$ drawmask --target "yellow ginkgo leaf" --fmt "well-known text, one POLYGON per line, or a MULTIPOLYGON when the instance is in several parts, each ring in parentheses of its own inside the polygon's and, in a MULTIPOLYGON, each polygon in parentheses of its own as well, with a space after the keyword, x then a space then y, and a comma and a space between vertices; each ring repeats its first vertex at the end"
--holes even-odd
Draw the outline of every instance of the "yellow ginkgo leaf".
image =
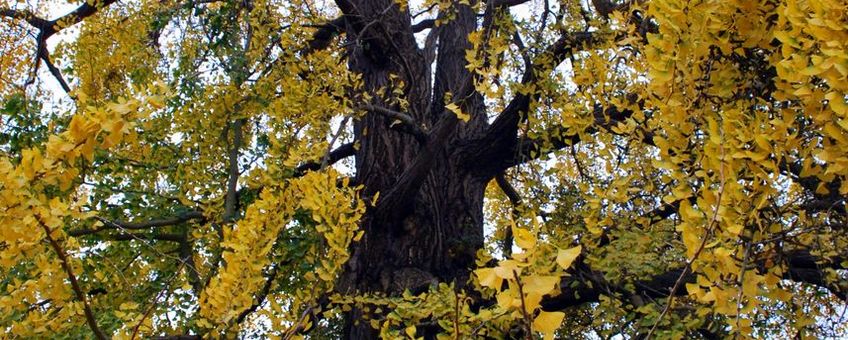
POLYGON ((455 103, 451 103, 447 105, 444 108, 454 113, 457 117, 458 118, 465 122, 469 121, 471 117, 469 114, 462 112, 462 111, 455 103))
POLYGON ((493 272, 499 277, 505 279, 515 279, 516 274, 520 275, 522 269, 518 266, 518 262, 513 260, 504 260, 499 263, 498 267, 493 268, 493 272))
POLYGON ((526 293, 523 297, 523 308, 526 308, 527 314, 531 313, 536 310, 537 307, 539 307, 543 296, 539 294, 535 293, 526 293))
POLYGON ((133 302, 127 302, 120 304, 119 309, 122 310, 134 310, 138 308, 138 304, 133 302))
POLYGON ((484 287, 499 289, 501 286, 503 279, 496 274, 494 268, 483 268, 475 270, 475 274, 477 275, 479 284, 484 287))
POLYGON ((513 227, 513 232, 515 239, 516 245, 525 250, 534 248, 536 244, 536 237, 529 231, 525 229, 517 227, 513 227))
POLYGON ((578 246, 563 250, 559 250, 556 260, 559 265, 564 269, 568 269, 572 264, 575 259, 579 256, 582 250, 582 246, 578 244, 578 246))
POLYGON ((524 279, 524 292, 529 294, 530 293, 535 293, 543 296, 553 291, 557 283, 559 283, 559 276, 541 275, 533 275, 524 279))
POLYGON ((843 95, 837 92, 829 92, 824 98, 828 99, 829 105, 834 112, 841 116, 848 116, 848 105, 845 101, 843 95))
POLYGON ((533 330, 541 332, 544 334, 544 339, 553 339, 556 331, 561 324, 564 317, 564 312, 551 312, 541 311, 538 315, 533 322, 532 326, 533 330))
POLYGON ((516 293, 518 293, 511 289, 508 289, 498 294, 496 298, 499 306, 504 309, 508 309, 517 308, 521 306, 521 300, 516 297, 516 293))

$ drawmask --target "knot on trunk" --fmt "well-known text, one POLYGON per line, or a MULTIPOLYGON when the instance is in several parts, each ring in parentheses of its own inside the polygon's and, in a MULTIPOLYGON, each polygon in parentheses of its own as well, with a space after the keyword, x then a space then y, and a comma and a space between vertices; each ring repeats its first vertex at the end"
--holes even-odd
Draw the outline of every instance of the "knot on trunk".
POLYGON ((438 284, 438 279, 430 273, 421 269, 413 267, 405 267, 394 270, 386 270, 381 273, 381 282, 383 290, 393 295, 402 293, 408 289, 414 295, 422 293, 428 290, 430 286, 438 284))

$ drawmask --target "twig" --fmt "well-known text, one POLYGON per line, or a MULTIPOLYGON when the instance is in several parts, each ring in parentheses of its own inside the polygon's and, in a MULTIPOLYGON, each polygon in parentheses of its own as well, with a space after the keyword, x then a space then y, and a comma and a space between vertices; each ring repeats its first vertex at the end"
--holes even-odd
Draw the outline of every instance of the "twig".
POLYGON ((85 295, 81 288, 75 275, 69 263, 67 256, 59 244, 51 235, 51 230, 38 214, 34 216, 34 217, 45 232, 45 236, 56 253, 60 260, 61 264, 67 275, 77 299, 83 304, 83 308, 87 323, 98 339, 103 340, 108 339, 99 327, 85 295))
POLYGON ((737 333, 738 335, 740 316, 741 312, 743 295, 744 291, 744 279, 746 271, 747 262, 748 262, 751 245, 751 243, 747 242, 744 253, 743 258, 741 269, 741 273, 739 279, 739 283, 740 285, 736 303, 737 309, 735 321, 737 333))
POLYGON ((161 290, 154 298, 150 305, 147 309, 145 313, 136 325, 134 326, 133 331, 131 336, 131 340, 135 339, 139 329, 143 322, 148 317, 155 307, 158 300, 162 293, 167 291, 169 296, 171 291, 171 285, 173 281, 178 275, 185 263, 181 263, 175 272, 168 280, 166 284, 165 289, 161 290))
POLYGON ((459 318, 460 310, 460 294, 455 293, 455 297, 454 322, 454 338, 455 340, 459 340, 460 338, 459 318))
POLYGON ((519 291, 521 302, 522 310, 522 314, 524 321, 525 335, 525 339, 532 340, 532 330, 530 326, 530 318, 527 311, 523 291, 523 285, 521 282, 517 272, 514 268, 513 273, 517 283, 519 291))
POLYGON ((340 123, 338 128, 335 134, 333 134, 329 143, 328 148, 322 159, 320 168, 323 169, 327 167, 328 165, 333 146, 338 139, 341 135, 345 128, 351 116, 345 116, 340 123))
POLYGON ((97 216, 93 218, 103 223, 103 227, 92 229, 81 229, 73 230, 68 232, 69 236, 77 237, 97 233, 101 231, 112 229, 138 230, 142 229, 155 228, 169 226, 189 221, 195 219, 203 219, 204 217, 201 212, 196 211, 192 211, 175 217, 159 219, 136 223, 128 222, 113 221, 97 216))
POLYGON ((163 257, 170 258, 175 260, 187 266, 191 269, 196 271, 197 269, 192 265, 188 263, 183 259, 179 257, 172 256, 161 252, 154 247, 150 242, 144 238, 140 237, 144 235, 138 235, 130 232, 122 226, 108 220, 100 219, 105 223, 111 224, 112 227, 116 228, 123 233, 127 235, 128 239, 127 240, 131 239, 140 241, 154 252, 163 257))
POLYGON ((285 335, 283 339, 288 340, 292 338, 296 334, 303 330, 304 326, 303 325, 307 318, 312 314, 313 306, 308 306, 302 313, 296 325, 286 331, 285 335))
POLYGON ((698 248, 691 258, 688 259, 684 269, 676 281, 669 295, 667 304, 658 318, 654 323, 651 328, 645 339, 649 339, 661 321, 668 312, 674 301, 674 296, 684 280, 685 277, 691 269, 692 264, 703 250, 709 237, 717 223, 717 216, 720 209, 725 182, 724 167, 723 163, 724 159, 724 149, 722 145, 719 145, 721 152, 721 162, 719 165, 721 184, 717 195, 716 206, 708 228, 704 237, 698 248))

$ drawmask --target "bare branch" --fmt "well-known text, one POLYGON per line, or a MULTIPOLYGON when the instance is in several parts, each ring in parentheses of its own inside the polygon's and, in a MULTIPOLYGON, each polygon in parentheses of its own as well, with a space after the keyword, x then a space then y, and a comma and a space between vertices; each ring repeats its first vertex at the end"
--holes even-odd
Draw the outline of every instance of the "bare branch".
POLYGON ((493 6, 497 7, 504 6, 508 7, 520 5, 529 2, 529 0, 491 0, 493 6))
POLYGON ((407 131, 415 137, 417 141, 422 143, 427 141, 427 134, 422 129, 412 116, 380 106, 378 106, 369 104, 362 107, 363 110, 374 112, 382 115, 390 119, 399 121, 407 131))
POLYGON ((118 0, 104 0, 101 2, 95 2, 92 4, 85 2, 74 10, 58 18, 51 20, 47 20, 36 16, 32 13, 25 10, 21 11, 5 8, 0 8, 0 16, 4 16, 12 18, 24 20, 33 27, 41 31, 42 35, 41 39, 46 40, 66 27, 69 27, 82 21, 86 18, 94 14, 100 9, 107 7, 118 0))
MULTIPOLYGON (((503 173, 496 176, 495 177, 496 182, 507 197, 513 206, 512 213, 514 217, 518 216, 519 209, 522 205, 522 200, 516 189, 508 182, 503 173)), ((503 241, 503 252, 506 257, 510 257, 512 253, 512 249, 514 238, 511 228, 507 227, 505 233, 503 241)))
MULTIPOLYGON (((327 161, 327 165, 332 165, 340 160, 354 155, 355 151, 355 143, 348 143, 340 146, 328 154, 327 161)), ((321 162, 310 162, 301 165, 295 168, 293 177, 301 177, 308 171, 316 171, 321 169, 321 162)))
POLYGON ((86 18, 94 14, 101 9, 109 6, 118 0, 103 0, 99 2, 94 0, 91 5, 88 0, 71 12, 59 18, 50 21, 48 27, 39 27, 44 34, 44 38, 45 40, 66 27, 74 25, 82 21, 86 18))
POLYGON ((131 340, 134 340, 138 334, 140 328, 144 322, 144 320, 148 318, 155 308, 159 300, 163 295, 165 296, 164 300, 167 300, 170 295, 172 291, 172 284, 174 280, 185 263, 183 263, 177 270, 175 274, 170 277, 165 285, 165 287, 156 294, 153 298, 145 312, 140 320, 136 324, 132 329, 132 333, 130 337, 131 340))
POLYGON ((17 10, 5 8, 0 8, 0 16, 23 20, 35 28, 40 30, 49 26, 51 22, 37 16, 29 11, 25 10, 17 10))
POLYGON ((121 233, 123 234, 112 235, 105 237, 108 239, 114 241, 134 241, 132 240, 148 241, 157 240, 162 241, 181 242, 185 241, 185 235, 180 234, 162 233, 144 234, 146 233, 121 233))
POLYGON ((137 230, 170 226, 175 225, 196 219, 205 219, 202 213, 198 211, 191 211, 175 217, 145 221, 146 222, 127 222, 113 221, 100 217, 93 217, 104 225, 99 228, 91 229, 80 229, 67 232, 69 236, 77 237, 97 233, 104 230, 114 229, 137 230))
MULTIPOLYGON (((597 104, 593 113, 595 122, 580 133, 564 131, 561 126, 555 125, 543 134, 547 138, 527 138, 515 136, 515 132, 507 133, 511 136, 501 140, 494 134, 488 137, 492 139, 500 140, 500 142, 483 143, 484 139, 476 141, 464 146, 463 154, 467 156, 469 166, 482 173, 492 175, 514 166, 543 156, 552 151, 559 150, 576 144, 581 141, 581 136, 590 135, 602 130, 614 133, 610 128, 632 116, 635 111, 628 109, 623 109, 613 106, 605 107, 597 104)), ((646 145, 654 145, 652 132, 640 130, 641 134, 641 141, 646 145)), ((632 104, 637 104, 640 108, 644 105, 644 101, 629 95, 626 99, 632 104)), ((520 106, 529 105, 529 101, 514 102, 510 105, 520 106)), ((512 107, 507 107, 504 112, 510 111, 512 107)), ((522 96, 524 100, 529 100, 527 96, 522 96)))
POLYGON ((65 92, 66 94, 70 95, 71 90, 68 84, 65 80, 60 71, 50 60, 49 53, 43 43, 38 54, 39 57, 44 63, 47 67, 49 71, 57 81, 65 92))
POLYGON ((413 25, 412 26, 412 32, 418 33, 419 32, 435 27, 435 24, 436 20, 434 19, 425 19, 413 25))

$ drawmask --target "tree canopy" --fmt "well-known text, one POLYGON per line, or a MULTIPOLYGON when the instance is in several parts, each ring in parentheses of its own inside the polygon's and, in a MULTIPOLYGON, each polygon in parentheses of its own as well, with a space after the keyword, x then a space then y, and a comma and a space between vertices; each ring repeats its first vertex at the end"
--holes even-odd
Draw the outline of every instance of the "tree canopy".
POLYGON ((413 338, 819 338, 848 336, 848 0, 426 0, 409 2, 392 0, 88 0, 84 2, 1 0, 0 7, 0 332, 11 338, 413 338))

